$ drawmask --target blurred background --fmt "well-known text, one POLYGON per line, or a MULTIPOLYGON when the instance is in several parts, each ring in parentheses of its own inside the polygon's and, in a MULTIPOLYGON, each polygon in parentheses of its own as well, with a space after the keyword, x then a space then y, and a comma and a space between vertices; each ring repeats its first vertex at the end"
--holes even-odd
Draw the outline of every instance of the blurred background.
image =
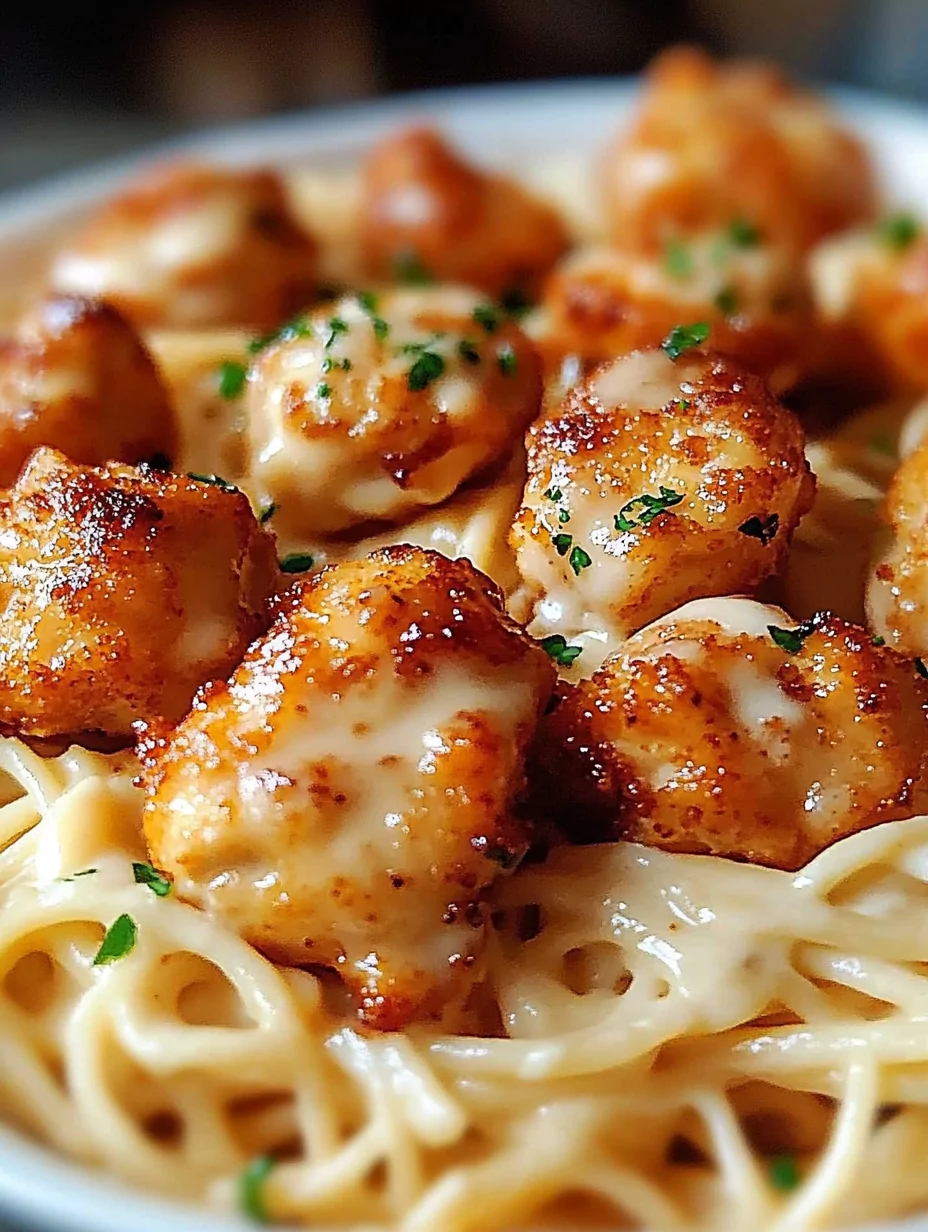
POLYGON ((0 4, 0 190, 193 128, 420 88, 511 80, 619 74, 638 71, 664 44, 695 40, 719 52, 772 55, 805 77, 882 89, 901 96, 928 98, 928 0, 567 0, 263 0, 262 4, 237 0, 101 0, 85 8, 56 10, 49 4, 0 4))

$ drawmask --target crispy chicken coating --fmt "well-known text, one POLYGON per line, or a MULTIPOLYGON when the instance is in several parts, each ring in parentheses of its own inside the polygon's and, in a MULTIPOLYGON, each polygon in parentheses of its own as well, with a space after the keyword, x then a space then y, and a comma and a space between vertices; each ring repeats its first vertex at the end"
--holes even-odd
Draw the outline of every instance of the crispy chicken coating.
POLYGON ((547 281, 542 299, 543 321, 538 341, 550 368, 569 354, 588 362, 609 360, 659 343, 680 321, 704 321, 711 324, 713 350, 739 360, 778 391, 791 387, 805 370, 812 320, 811 299, 792 261, 748 227, 731 227, 696 239, 669 243, 660 255, 597 246, 581 249, 558 266, 547 281))
POLYGON ((197 687, 217 674, 232 670, 248 645, 267 625, 266 602, 278 583, 274 539, 257 524, 244 494, 175 475, 117 465, 96 469, 77 466, 49 448, 36 451, 0 508, 0 615, 4 632, 0 653, 0 730, 34 737, 96 732, 129 737, 133 720, 159 717, 175 720, 186 710, 197 687))
POLYGON ((366 264, 373 276, 387 280, 423 277, 472 285, 492 294, 533 287, 569 245, 567 233, 558 215, 547 205, 531 197, 526 190, 510 180, 482 172, 464 162, 437 132, 422 128, 410 128, 384 139, 374 148, 365 167, 361 207, 361 240, 366 264))
POLYGON ((20 325, 15 338, 0 344, 0 487, 10 487, 30 454, 41 445, 53 446, 77 462, 98 466, 112 459, 135 464, 159 455, 173 458, 177 442, 177 428, 169 397, 149 352, 127 320, 109 304, 81 297, 59 296, 43 301, 20 325))
POLYGON ((873 628, 886 639, 887 644, 910 656, 928 656, 928 440, 904 460, 896 472, 886 497, 882 513, 888 529, 876 549, 877 556, 867 590, 867 613, 873 628))
POLYGON ((570 392, 563 405, 537 419, 528 433, 528 481, 511 536, 523 585, 515 610, 532 620, 530 631, 537 636, 595 633, 617 641, 690 598, 751 591, 776 570, 786 554, 792 531, 813 500, 814 481, 805 459, 803 430, 796 417, 773 399, 763 382, 728 360, 690 349, 674 360, 661 350, 636 352, 605 367, 570 392))
POLYGON ((466 479, 506 459, 538 409, 541 391, 539 363, 531 345, 515 324, 472 289, 445 287, 346 297, 327 310, 316 313, 263 352, 250 376, 245 402, 252 479, 262 498, 276 503, 275 525, 281 534, 312 537, 375 521, 399 521, 450 496, 466 479))
POLYGON ((187 718, 173 731, 145 733, 141 746, 148 792, 145 827, 153 861, 173 875, 179 894, 216 912, 261 950, 280 962, 334 967, 355 997, 359 1017, 374 1028, 393 1029, 461 1002, 472 983, 487 921, 484 892, 504 868, 515 865, 528 844, 524 825, 513 818, 512 805, 522 787, 524 754, 553 685, 553 669, 545 653, 505 617, 498 589, 468 563, 411 547, 394 547, 327 569, 283 595, 277 619, 228 682, 205 687, 187 718))
POLYGON ((873 216, 876 198, 874 175, 861 141, 842 129, 823 100, 792 85, 775 67, 746 61, 716 64, 703 52, 689 48, 675 48, 658 58, 651 67, 635 120, 606 154, 603 171, 611 230, 616 242, 639 251, 659 251, 670 238, 726 228, 739 219, 756 228, 764 238, 798 255, 823 237, 873 216))
POLYGON ((268 330, 311 301, 315 293, 316 243, 294 222, 280 178, 269 170, 235 170, 190 163, 172 163, 157 167, 102 206, 71 245, 62 251, 52 269, 53 286, 63 291, 103 296, 144 327, 206 328, 235 324, 268 330))
POLYGON ((826 612, 799 626, 781 610, 741 598, 701 600, 687 605, 638 633, 589 680, 559 686, 555 707, 544 721, 538 741, 536 791, 540 801, 549 801, 571 835, 583 839, 624 838, 669 850, 721 856, 796 870, 838 838, 879 823, 917 815, 926 805, 925 758, 928 747, 928 686, 910 661, 875 643, 868 631, 826 612))

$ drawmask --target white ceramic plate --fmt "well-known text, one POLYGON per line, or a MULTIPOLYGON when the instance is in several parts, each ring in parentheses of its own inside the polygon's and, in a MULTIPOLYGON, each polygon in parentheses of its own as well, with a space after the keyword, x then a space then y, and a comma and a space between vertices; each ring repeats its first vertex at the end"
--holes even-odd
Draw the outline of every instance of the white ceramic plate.
MULTIPOLYGON (((586 179, 591 159, 626 116, 635 83, 627 81, 601 81, 593 83, 547 83, 437 92, 276 119, 195 136, 146 151, 139 156, 72 174, 0 198, 0 313, 15 302, 35 272, 48 245, 149 160, 173 153, 197 154, 227 164, 267 163, 330 166, 352 160, 379 136, 404 121, 427 118, 439 124, 464 151, 483 164, 508 169, 566 159, 586 179)), ((230 1232, 255 1225, 158 1200, 65 1161, 0 1126, 0 1225, 32 1232, 162 1232, 171 1227, 187 1232, 230 1232)), ((849 123, 869 142, 889 198, 928 215, 928 110, 857 92, 837 91, 832 96, 849 123)), ((892 1226, 892 1232, 928 1232, 927 1215, 892 1226)), ((891 1232, 888 1224, 865 1232, 891 1232)))

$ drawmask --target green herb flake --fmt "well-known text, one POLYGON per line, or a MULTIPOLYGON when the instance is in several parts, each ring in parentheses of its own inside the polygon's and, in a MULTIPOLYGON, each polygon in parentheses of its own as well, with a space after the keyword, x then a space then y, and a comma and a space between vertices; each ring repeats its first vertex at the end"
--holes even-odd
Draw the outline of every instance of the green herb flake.
POLYGON ((672 240, 667 243, 664 252, 664 268, 668 275, 677 280, 684 280, 690 278, 694 271, 692 255, 688 247, 678 240, 672 240))
POLYGON ((676 361, 685 351, 699 346, 706 341, 710 332, 710 325, 705 322, 699 322, 688 325, 680 325, 673 328, 670 333, 661 343, 661 347, 672 361, 676 361))
POLYGON ((552 541, 557 553, 561 556, 565 556, 570 549, 573 541, 572 535, 565 533, 559 533, 552 536, 552 541))
POLYGON ((763 546, 767 546, 776 537, 779 527, 779 516, 776 512, 767 517, 753 516, 740 525, 738 529, 741 533, 759 540, 763 546))
POLYGON ((279 508, 278 504, 273 501, 260 507, 258 518, 260 524, 265 525, 270 521, 279 508))
POLYGON ((389 326, 386 320, 378 316, 371 317, 371 323, 374 334, 377 341, 383 342, 386 338, 389 332, 389 326))
POLYGON ((517 370, 517 357, 510 343, 505 343, 498 348, 497 355, 497 361, 500 372, 505 376, 513 376, 517 370))
POLYGON ((378 297, 373 293, 369 291, 361 291, 356 293, 356 300, 363 311, 369 315, 376 314, 379 302, 378 297))
POLYGON ((325 382, 320 382, 316 387, 315 392, 315 396, 320 399, 330 399, 332 392, 331 386, 325 382))
POLYGON ((286 322, 275 330, 251 340, 246 348, 249 354, 256 354, 275 343, 288 341, 309 335, 310 327, 305 317, 298 316, 286 322))
POLYGON ((122 913, 113 923, 106 932, 92 965, 97 966, 107 965, 121 959, 129 954, 136 944, 138 931, 135 921, 128 914, 122 913))
POLYGON ((921 231, 921 223, 913 214, 906 212, 900 212, 884 219, 877 225, 877 234, 880 240, 890 248, 900 252, 904 251, 912 245, 918 237, 921 231))
POLYGON ((757 246, 761 241, 762 236, 758 227, 749 220, 743 217, 734 217, 729 225, 727 236, 732 245, 741 248, 749 248, 757 246))
POLYGON ((76 879, 96 874, 98 870, 96 867, 91 867, 58 879, 63 882, 72 882, 76 879))
POLYGON ((683 501, 684 495, 660 484, 658 496, 646 494, 633 498, 625 504, 614 518, 615 530, 626 533, 638 527, 647 527, 661 513, 666 512, 683 501), (635 512, 638 506, 641 510, 640 514, 635 512))
POLYGON ((566 524, 570 519, 570 514, 569 510, 565 508, 561 508, 558 512, 558 520, 560 524, 566 524))
MULTIPOLYGON (((375 337, 379 341, 384 341, 389 333, 389 324, 377 314, 377 310, 379 302, 378 297, 369 291, 363 291, 356 294, 357 302, 364 312, 369 316, 375 337)), ((351 368, 350 361, 347 361, 348 365, 347 371, 351 368)), ((342 361, 343 368, 346 361, 342 361)))
POLYGON ((881 635, 874 635, 871 640, 872 645, 876 647, 884 647, 886 644, 885 638, 881 635))
POLYGON ((157 897, 167 897, 171 892, 174 884, 168 875, 147 862, 133 862, 132 866, 135 883, 148 886, 157 897))
POLYGON ((738 305, 737 297, 734 289, 727 285, 719 290, 714 300, 715 307, 725 316, 731 316, 737 311, 738 305))
POLYGON ((227 493, 238 493, 240 489, 235 485, 215 474, 204 474, 192 472, 188 472, 187 477, 192 480, 212 486, 214 486, 227 493))
POLYGON ((286 555, 280 560, 279 565, 281 572, 288 574, 298 574, 306 572, 313 567, 314 561, 312 554, 303 552, 294 552, 286 555))
POLYGON ((406 251, 397 255, 394 261, 394 276, 397 281, 408 286, 424 286, 432 284, 435 280, 433 275, 420 258, 414 251, 406 251))
POLYGON ((262 1155, 251 1161, 239 1175, 238 1184, 238 1204, 243 1214, 255 1223, 266 1224, 270 1222, 270 1217, 265 1200, 264 1188, 266 1180, 276 1165, 276 1159, 270 1155, 262 1155))
POLYGON ((544 492, 545 498, 553 502, 557 502, 561 500, 563 496, 562 490, 557 487, 551 487, 544 492))
POLYGON ((592 559, 582 547, 578 546, 574 546, 570 553, 569 559, 569 563, 575 575, 579 576, 580 572, 592 565, 592 559))
POLYGON ((686 412, 690 409, 692 404, 690 400, 684 399, 678 399, 676 402, 676 408, 678 412, 682 414, 686 412))
POLYGON ((327 325, 329 332, 328 336, 324 345, 326 350, 330 349, 333 345, 338 336, 348 332, 349 326, 341 317, 335 316, 328 319, 327 325))
POLYGON ((435 380, 441 377, 445 370, 445 362, 441 355, 425 350, 419 356, 408 372, 407 379, 407 384, 410 391, 417 392, 426 389, 435 380))
POLYGON ((475 365, 480 363, 480 355, 473 341, 465 338, 459 341, 457 350, 460 357, 464 362, 475 365))
POLYGON ((223 399, 232 400, 240 396, 244 389, 247 378, 247 368, 242 362, 231 360, 225 360, 220 363, 218 371, 218 392, 223 399))
POLYGON ((920 656, 914 659, 914 663, 915 669, 918 675, 928 680, 928 667, 920 656))
POLYGON ((320 366, 321 373, 324 375, 330 373, 333 367, 333 360, 327 356, 323 360, 320 366))
POLYGON ((570 645, 562 634, 554 634, 541 639, 539 644, 552 660, 560 666, 570 667, 582 652, 582 646, 570 645))
POLYGON ((786 629, 768 624, 767 629, 774 643, 781 649, 791 654, 801 653, 806 638, 814 631, 815 625, 813 621, 807 621, 800 624, 794 629, 786 629))
POLYGON ((769 1159, 769 1174, 771 1183, 775 1189, 786 1192, 795 1190, 801 1182, 796 1157, 790 1154, 782 1154, 769 1159))
POLYGON ((488 333, 493 333, 499 328, 500 322, 500 315, 497 309, 493 305, 479 305, 472 311, 472 319, 488 333))

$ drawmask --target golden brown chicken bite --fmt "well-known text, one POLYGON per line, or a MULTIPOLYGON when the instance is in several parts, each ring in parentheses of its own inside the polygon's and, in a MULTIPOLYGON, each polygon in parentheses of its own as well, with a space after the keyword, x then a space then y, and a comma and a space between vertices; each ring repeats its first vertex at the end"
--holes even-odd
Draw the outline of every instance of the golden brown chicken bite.
POLYGON ((592 645, 579 666, 588 674, 595 645, 617 641, 690 598, 750 591, 776 570, 785 556, 792 531, 813 500, 814 481, 805 459, 803 430, 796 417, 773 399, 763 382, 731 361, 690 349, 677 354, 669 342, 668 349, 637 352, 604 367, 570 393, 562 405, 538 418, 528 433, 528 481, 510 536, 523 584, 515 608, 537 636, 590 634, 592 645))
POLYGON ((866 596, 868 617, 874 629, 891 646, 908 656, 928 656, 928 440, 902 462, 892 481, 882 511, 887 530, 878 546, 866 596))
POLYGON ((497 295, 510 290, 532 288, 569 245, 566 230, 555 212, 510 180, 481 172, 463 161, 436 131, 411 127, 383 140, 373 150, 365 166, 361 208, 361 238, 366 264, 372 276, 388 280, 419 276, 471 285, 497 295))
POLYGON ((355 995, 359 1017, 372 1026, 392 1030, 415 1018, 437 1017, 446 1005, 462 1001, 471 985, 488 917, 483 893, 504 868, 517 864, 527 845, 527 831, 512 815, 513 801, 522 788, 524 755, 553 684, 553 669, 545 653, 506 618, 497 587, 468 563, 409 546, 380 550, 364 560, 329 567, 283 596, 278 617, 227 683, 204 688, 187 718, 174 731, 148 732, 141 745, 148 791, 145 828, 153 860, 172 874, 179 894, 214 910, 262 951, 283 963, 333 966, 355 995))
POLYGON ((181 717, 200 683, 235 667, 249 643, 267 626, 266 603, 278 581, 274 540, 256 522, 244 494, 190 478, 116 465, 95 469, 76 466, 52 449, 36 451, 0 509, 0 730, 34 737, 95 732, 128 737, 135 719, 181 717))
POLYGON ((926 808, 925 758, 928 751, 928 686, 910 661, 877 644, 866 630, 826 612, 799 626, 781 610, 741 598, 701 600, 687 605, 638 633, 590 679, 560 686, 553 709, 542 725, 535 760, 535 791, 573 836, 584 840, 620 837, 669 850, 729 857, 787 869, 797 869, 838 838, 881 822, 913 816, 926 808))
POLYGON ((744 60, 717 65, 705 53, 691 48, 674 48, 658 58, 650 69, 634 121, 606 154, 603 171, 611 232, 616 243, 638 250, 657 252, 673 237, 720 230, 740 221, 751 225, 766 239, 798 255, 829 234, 873 216, 876 199, 874 175, 862 143, 839 125, 825 102, 793 85, 774 67, 744 60))
POLYGON ((190 163, 172 163, 155 168, 102 206, 71 245, 60 253, 52 268, 52 285, 67 292, 104 296, 138 324, 148 327, 204 328, 229 325, 269 329, 311 301, 315 292, 316 247, 291 215, 280 177, 268 170, 236 170, 190 163))
POLYGON ((10 487, 30 454, 41 445, 53 446, 74 461, 96 466, 112 460, 135 463, 158 456, 173 458, 177 443, 177 428, 169 397, 150 354, 128 321, 113 307, 100 301, 61 295, 44 301, 20 324, 15 338, 0 344, 0 487, 10 487))
POLYGON ((314 313, 261 354, 249 378, 244 401, 253 481, 262 501, 275 502, 277 532, 300 538, 342 531, 372 521, 400 521, 447 498, 468 478, 506 460, 540 406, 540 364, 530 343, 516 325, 478 293, 465 287, 442 287, 345 297, 326 310, 314 313))

